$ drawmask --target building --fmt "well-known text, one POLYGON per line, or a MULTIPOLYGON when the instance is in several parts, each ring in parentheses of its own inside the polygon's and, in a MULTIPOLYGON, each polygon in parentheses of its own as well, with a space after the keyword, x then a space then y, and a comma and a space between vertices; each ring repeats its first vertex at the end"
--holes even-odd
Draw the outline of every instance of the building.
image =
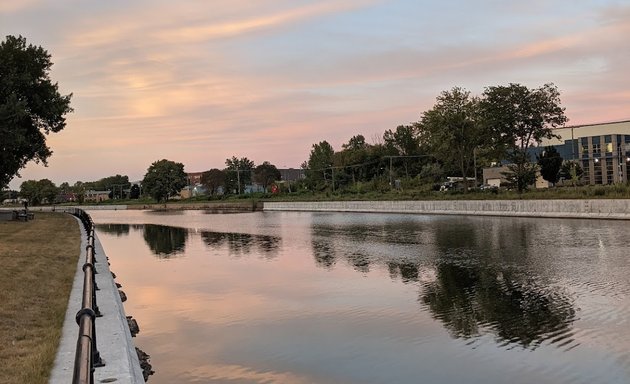
POLYGON ((107 200, 111 199, 109 198, 111 191, 104 191, 86 190, 84 199, 87 203, 88 201, 95 202, 99 202, 107 200))
POLYGON ((584 171, 582 179, 585 184, 610 184, 628 181, 630 175, 628 167, 630 166, 630 120, 616 122, 571 126, 553 129, 555 133, 561 138, 545 139, 537 149, 539 154, 546 146, 554 145, 564 160, 577 161, 584 171))

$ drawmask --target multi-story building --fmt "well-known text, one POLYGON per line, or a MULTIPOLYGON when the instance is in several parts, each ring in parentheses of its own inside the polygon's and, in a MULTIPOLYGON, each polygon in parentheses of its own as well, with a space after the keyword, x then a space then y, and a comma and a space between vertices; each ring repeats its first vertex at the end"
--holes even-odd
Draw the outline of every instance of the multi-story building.
POLYGON ((539 151, 553 144, 564 160, 578 161, 584 172, 582 179, 586 184, 611 184, 630 180, 630 120, 615 122, 562 127, 554 129, 554 133, 561 137, 542 141, 539 151))

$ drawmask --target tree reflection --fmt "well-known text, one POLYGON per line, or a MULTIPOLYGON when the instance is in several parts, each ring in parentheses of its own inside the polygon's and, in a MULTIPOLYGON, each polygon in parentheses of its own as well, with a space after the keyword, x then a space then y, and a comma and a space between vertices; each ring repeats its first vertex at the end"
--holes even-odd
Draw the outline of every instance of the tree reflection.
POLYGON ((184 252, 185 246, 187 240, 188 230, 184 228, 173 227, 153 224, 145 224, 143 234, 144 239, 151 250, 158 258, 163 258, 167 259, 173 256, 184 252))
POLYGON ((98 231, 109 234, 115 235, 119 237, 128 235, 130 231, 130 224, 96 224, 95 226, 98 231))
POLYGON ((207 231, 201 233, 202 239, 207 246, 214 248, 219 248, 227 244, 230 253, 237 255, 249 254, 255 250, 265 257, 270 259, 276 257, 278 251, 280 247, 280 237, 264 235, 256 235, 244 233, 235 233, 213 232, 207 231))
POLYGON ((464 267, 448 263, 443 263, 437 267, 437 280, 426 285, 422 291, 421 302, 428 307, 436 319, 440 320, 454 337, 470 338, 481 334, 480 328, 486 328, 496 335, 499 340, 511 343, 518 343, 525 347, 535 348, 541 342, 552 336, 560 337, 567 334, 572 323, 575 319, 575 312, 569 298, 546 287, 540 286, 508 273, 478 268, 464 267))

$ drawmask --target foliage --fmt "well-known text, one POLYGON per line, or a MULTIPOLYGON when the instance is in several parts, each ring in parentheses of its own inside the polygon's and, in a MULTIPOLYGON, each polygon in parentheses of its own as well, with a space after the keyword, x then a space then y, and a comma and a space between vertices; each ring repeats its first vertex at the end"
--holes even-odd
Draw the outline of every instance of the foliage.
POLYGON ((31 205, 38 205, 42 203, 46 203, 53 204, 59 192, 59 190, 53 182, 47 179, 42 179, 38 181, 32 180, 25 181, 21 184, 20 191, 20 196, 28 200, 31 205))
POLYGON ((0 44, 0 138, 0 187, 5 186, 31 160, 47 165, 47 159, 52 155, 52 151, 46 144, 46 135, 52 132, 60 132, 66 125, 64 115, 73 111, 70 105, 71 94, 63 96, 59 93, 57 83, 53 83, 49 77, 49 72, 52 65, 48 52, 41 47, 27 45, 24 37, 7 36, 0 44))
POLYGON ((144 192, 152 197, 159 202, 165 201, 171 196, 177 195, 186 185, 186 175, 184 171, 184 164, 178 163, 164 159, 151 163, 145 175, 142 183, 144 192))
POLYGON ((280 180, 281 176, 280 171, 272 164, 267 161, 265 161, 256 167, 254 173, 254 181, 260 184, 263 188, 265 192, 267 192, 267 188, 272 182, 280 180))
POLYGON ((208 171, 204 172, 201 177, 201 183, 208 191, 210 195, 215 195, 217 192, 219 187, 223 186, 225 182, 226 178, 226 172, 223 171, 216 168, 213 168, 208 171))
POLYGON ((576 186, 577 182, 582 179, 581 178, 584 172, 582 168, 579 163, 580 162, 574 161, 565 161, 560 168, 559 177, 571 181, 573 186, 576 186))
POLYGON ((494 146, 505 148, 505 157, 515 165, 513 175, 519 192, 523 191, 528 185, 527 181, 519 178, 530 178, 532 169, 528 153, 528 149, 545 139, 558 138, 551 129, 563 125, 567 120, 564 111, 560 104, 559 92, 556 86, 550 83, 536 89, 530 89, 522 85, 513 83, 506 86, 499 86, 487 87, 480 104, 483 118, 494 146))
POLYGON ((424 112, 419 124, 423 141, 437 159, 445 163, 456 164, 464 180, 465 186, 474 164, 476 148, 482 145, 487 137, 480 120, 479 111, 479 99, 470 96, 470 92, 460 88, 456 87, 448 91, 444 91, 437 99, 437 103, 431 110, 424 112))
POLYGON ((328 185, 328 180, 332 180, 332 171, 334 150, 330 144, 326 141, 323 141, 317 144, 313 144, 305 170, 306 178, 309 185, 313 188, 318 189, 328 185))
POLYGON ((562 158, 554 146, 547 146, 544 150, 541 155, 537 157, 539 168, 540 166, 540 172, 543 179, 555 185, 558 181, 560 177, 560 170, 563 162, 562 158))
POLYGON ((237 194, 243 194, 246 185, 250 185, 252 182, 252 173, 255 166, 254 162, 245 157, 239 158, 234 156, 230 159, 226 159, 225 163, 226 167, 225 172, 226 175, 225 180, 225 192, 228 193, 235 190, 237 194))
POLYGON ((132 199, 138 199, 140 196, 140 188, 137 184, 133 184, 130 189, 129 198, 132 199))

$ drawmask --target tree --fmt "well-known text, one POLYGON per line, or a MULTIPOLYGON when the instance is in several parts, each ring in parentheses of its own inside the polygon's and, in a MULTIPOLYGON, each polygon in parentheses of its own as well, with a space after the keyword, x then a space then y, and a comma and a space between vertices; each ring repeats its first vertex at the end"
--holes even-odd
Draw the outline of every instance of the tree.
POLYGON ((317 144, 313 144, 305 170, 306 177, 310 185, 316 188, 320 188, 328 184, 328 180, 332 180, 332 171, 334 150, 330 144, 326 141, 323 141, 317 144))
POLYGON ((281 176, 280 172, 275 165, 272 164, 267 161, 265 161, 256 167, 254 173, 254 181, 260 184, 263 188, 266 193, 267 191, 267 187, 275 181, 280 180, 281 176))
POLYGON ((540 172, 543 179, 551 183, 554 185, 558 182, 560 175, 559 173, 563 162, 563 159, 558 152, 554 146, 547 146, 541 154, 541 155, 537 157, 538 164, 540 168, 540 172))
MULTIPOLYGON (((394 156, 400 156, 400 158, 390 157, 390 172, 392 167, 401 168, 401 163, 404 168, 404 175, 409 178, 409 166, 411 161, 413 173, 419 173, 424 160, 417 158, 406 158, 412 156, 421 155, 420 145, 421 143, 417 124, 411 125, 398 125, 395 131, 389 130, 385 131, 383 135, 384 146, 386 150, 387 155, 394 156)), ((390 179, 394 176, 391 174, 390 179)))
POLYGON ((553 132, 553 128, 563 125, 567 120, 560 102, 559 92, 556 86, 550 83, 539 88, 531 89, 519 84, 510 84, 506 86, 496 86, 486 88, 481 101, 481 109, 484 121, 496 146, 502 146, 505 150, 506 158, 512 162, 511 171, 514 175, 519 193, 529 186, 523 178, 531 178, 531 166, 528 150, 533 146, 538 144, 544 139, 559 138, 553 132))
POLYGON ((60 132, 66 125, 64 115, 73 111, 70 105, 71 94, 61 95, 58 90, 58 84, 51 81, 48 74, 52 65, 48 52, 41 47, 27 45, 24 37, 7 36, 0 44, 0 138, 0 187, 5 186, 15 176, 19 176, 19 170, 32 160, 46 164, 53 151, 46 145, 46 136, 51 132, 60 132))
POLYGON ((470 96, 470 92, 460 88, 456 87, 448 91, 444 91, 437 97, 435 106, 430 110, 423 113, 419 126, 421 131, 422 141, 426 144, 433 156, 446 164, 453 165, 460 171, 464 181, 464 185, 467 185, 467 178, 473 169, 476 149, 484 143, 486 136, 479 118, 479 99, 470 96))
POLYGON ((183 164, 163 159, 151 164, 144 177, 142 184, 145 192, 159 202, 168 200, 169 197, 178 194, 187 184, 186 175, 183 164))
POLYGON ((226 191, 236 191, 237 195, 243 193, 245 189, 245 186, 251 184, 252 180, 252 174, 255 164, 246 157, 238 158, 234 156, 232 158, 225 161, 226 167, 225 171, 226 175, 226 179, 225 183, 226 191))
POLYGON ((140 196, 140 188, 137 184, 133 184, 130 189, 129 199, 138 199, 140 196))
POLYGON ((24 198, 28 200, 31 205, 38 205, 45 202, 50 204, 54 203, 59 191, 53 182, 47 179, 43 179, 38 181, 32 180, 25 181, 21 184, 20 191, 20 195, 24 198))
POLYGON ((579 162, 575 161, 565 161, 562 165, 559 174, 560 177, 566 180, 570 180, 575 188, 578 182, 581 178, 584 172, 581 166, 580 166, 579 162))
POLYGON ((204 171, 201 177, 201 184, 209 191, 210 195, 215 195, 217 192, 219 187, 223 186, 225 182, 226 176, 226 172, 215 168, 205 172, 204 171))

